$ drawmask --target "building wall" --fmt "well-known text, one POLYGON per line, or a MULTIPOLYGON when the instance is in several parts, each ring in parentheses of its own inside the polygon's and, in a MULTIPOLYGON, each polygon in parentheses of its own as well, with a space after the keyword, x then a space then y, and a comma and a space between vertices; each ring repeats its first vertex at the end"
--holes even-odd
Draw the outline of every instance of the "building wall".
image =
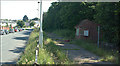
POLYGON ((12 23, 12 27, 18 26, 17 25, 17 23, 12 23))
POLYGON ((30 26, 30 23, 25 22, 26 27, 27 26, 30 26))
MULTIPOLYGON (((8 22, 8 26, 12 25, 14 27, 18 24, 15 22, 8 22)), ((1 22, 3 23, 0 23, 1 26, 7 26, 6 22, 1 22)))
POLYGON ((39 27, 40 25, 39 26, 40 22, 38 21, 34 21, 35 23, 34 27, 39 27))
POLYGON ((83 22, 82 25, 80 23, 77 27, 76 25, 76 29, 79 28, 79 36, 76 36, 77 40, 79 37, 79 39, 88 40, 92 40, 93 42, 97 42, 98 38, 98 30, 97 29, 98 25, 94 23, 90 22, 92 21, 86 21, 88 22, 83 22), (89 35, 88 36, 84 36, 83 33, 84 35, 84 30, 89 30, 89 35))

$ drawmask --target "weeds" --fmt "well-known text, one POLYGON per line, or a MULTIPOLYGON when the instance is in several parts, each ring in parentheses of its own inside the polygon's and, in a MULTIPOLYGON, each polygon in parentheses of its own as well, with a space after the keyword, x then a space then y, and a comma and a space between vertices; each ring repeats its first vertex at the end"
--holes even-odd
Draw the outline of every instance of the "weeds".
POLYGON ((20 58, 20 60, 16 63, 21 64, 33 64, 35 60, 35 49, 37 45, 37 40, 35 39, 39 38, 36 36, 38 36, 37 29, 35 29, 30 35, 28 42, 28 44, 27 44, 24 52, 20 58))
MULTIPOLYGON (((43 33, 44 35, 44 39, 43 37, 44 41, 44 45, 43 49, 39 47, 38 62, 38 64, 69 64, 70 62, 66 55, 65 54, 62 50, 60 50, 62 49, 54 44, 58 42, 53 41, 52 39, 48 38, 47 37, 45 33, 43 33)), ((39 29, 34 29, 34 30, 30 35, 28 43, 26 46, 25 50, 20 58, 20 60, 16 63, 21 64, 33 64, 35 61, 35 51, 37 44, 37 42, 39 38, 39 29)))

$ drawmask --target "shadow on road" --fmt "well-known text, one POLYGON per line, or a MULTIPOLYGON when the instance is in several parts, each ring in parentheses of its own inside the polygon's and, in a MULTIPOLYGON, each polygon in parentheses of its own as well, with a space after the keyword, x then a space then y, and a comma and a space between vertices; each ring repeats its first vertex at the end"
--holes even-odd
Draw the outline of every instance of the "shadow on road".
POLYGON ((16 37, 12 39, 21 40, 26 40, 30 37, 16 37))
POLYGON ((30 33, 34 30, 32 29, 28 29, 27 28, 28 32, 25 32, 22 34, 26 35, 30 35, 30 33))
MULTIPOLYGON (((20 45, 20 46, 16 46, 15 49, 8 49, 9 52, 12 52, 13 54, 16 54, 16 53, 19 54, 20 53, 20 55, 21 55, 22 52, 24 52, 27 43, 27 40, 29 39, 29 35, 30 35, 30 33, 33 31, 33 29, 29 29, 29 30, 22 32, 18 34, 18 37, 16 33, 16 37, 13 37, 12 39, 15 39, 15 40, 21 40, 21 41, 18 41, 18 44, 19 44, 19 42, 21 42, 24 43, 25 40, 25 45, 24 46, 20 45), (21 35, 20 34, 21 34, 21 35), (23 41, 23 42, 22 41, 23 41)), ((10 62, 6 61, 6 62, 0 62, 0 65, 2 63, 2 65, 4 66, 4 65, 9 65, 9 64, 12 66, 11 64, 16 64, 17 61, 20 59, 20 56, 17 58, 16 59, 13 59, 13 60, 11 59, 11 61, 10 62)), ((14 41, 13 42, 14 42, 14 41)), ((17 41, 16 41, 17 42, 17 41)))
MULTIPOLYGON (((24 47, 17 47, 13 50, 8 50, 14 53, 20 53, 24 52, 26 46, 22 46, 24 47)), ((20 56, 16 59, 18 60, 14 60, 11 62, 7 62, 1 64, 16 64, 19 59, 20 61, 20 56)))
MULTIPOLYGON (((29 36, 27 37, 16 37, 12 39, 21 40, 28 40, 29 36)), ((34 30, 32 29, 27 29, 29 30, 22 33, 22 34, 26 35, 30 35, 30 33, 34 30)))
POLYGON ((8 50, 14 53, 20 53, 24 51, 25 47, 26 46, 22 47, 17 47, 13 50, 8 50))
MULTIPOLYGON (((0 63, 1 64, 4 66, 7 66, 7 64, 12 64, 16 64, 16 61, 11 61, 13 62, 6 62, 0 63)), ((11 66, 12 66, 13 65, 11 65, 11 66)))

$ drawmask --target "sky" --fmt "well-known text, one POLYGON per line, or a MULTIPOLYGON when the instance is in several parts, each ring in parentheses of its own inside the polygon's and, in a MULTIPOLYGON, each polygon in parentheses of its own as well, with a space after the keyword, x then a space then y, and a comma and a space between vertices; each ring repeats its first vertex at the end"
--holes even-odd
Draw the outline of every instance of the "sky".
MULTIPOLYGON (((11 20, 18 19, 16 20, 21 19, 23 19, 23 16, 26 15, 27 15, 29 19, 32 19, 36 17, 39 17, 39 11, 38 10, 39 6, 38 8, 39 4, 38 6, 38 1, 1 1, 1 19, 13 19, 11 20)), ((42 10, 43 12, 47 12, 47 11, 51 5, 51 3, 54 1, 43 1, 42 4, 42 10)))

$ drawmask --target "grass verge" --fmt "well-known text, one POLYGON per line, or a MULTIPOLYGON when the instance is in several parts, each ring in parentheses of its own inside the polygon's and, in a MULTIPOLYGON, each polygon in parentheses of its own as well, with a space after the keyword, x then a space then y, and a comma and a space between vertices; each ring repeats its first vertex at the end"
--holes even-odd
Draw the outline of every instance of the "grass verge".
POLYGON ((55 45, 55 43, 58 43, 49 38, 48 37, 45 41, 45 46, 44 47, 51 56, 53 57, 55 64, 70 64, 71 62, 66 55, 64 51, 63 53, 63 51, 60 47, 55 45))
MULTIPOLYGON (((56 42, 49 38, 47 38, 47 37, 44 32, 44 46, 43 44, 44 47, 43 48, 39 48, 38 63, 39 64, 69 64, 72 62, 70 61, 69 61, 68 57, 66 55, 61 49, 61 48, 55 45, 56 42)), ((33 64, 35 61, 35 48, 36 50, 37 43, 39 36, 39 29, 34 29, 34 30, 30 35, 28 42, 28 44, 26 46, 25 50, 21 56, 20 59, 17 63, 18 64, 33 64)))
POLYGON ((37 40, 36 40, 38 37, 38 33, 36 28, 33 32, 32 31, 29 37, 28 44, 27 44, 25 49, 21 56, 19 61, 16 63, 21 64, 33 64, 35 61, 35 49, 37 45, 37 40))

